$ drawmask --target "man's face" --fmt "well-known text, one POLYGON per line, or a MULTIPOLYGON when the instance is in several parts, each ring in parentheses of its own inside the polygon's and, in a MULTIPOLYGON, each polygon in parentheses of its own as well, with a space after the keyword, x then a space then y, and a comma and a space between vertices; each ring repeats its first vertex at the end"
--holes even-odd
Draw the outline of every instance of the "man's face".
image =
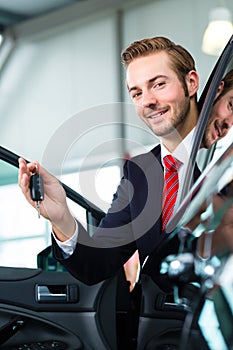
POLYGON ((207 124, 202 143, 205 148, 209 148, 213 144, 218 141, 226 135, 233 124, 233 88, 224 95, 215 103, 213 107, 209 118, 207 124))
POLYGON ((143 57, 137 58, 130 63, 127 69, 126 79, 129 92, 135 106, 137 114, 154 133, 159 137, 164 138, 174 132, 174 127, 183 139, 190 130, 190 124, 194 124, 191 128, 195 125, 196 119, 192 120, 188 118, 190 114, 190 97, 186 96, 181 82, 178 78, 176 73, 172 70, 168 55, 164 52, 159 52, 143 57))

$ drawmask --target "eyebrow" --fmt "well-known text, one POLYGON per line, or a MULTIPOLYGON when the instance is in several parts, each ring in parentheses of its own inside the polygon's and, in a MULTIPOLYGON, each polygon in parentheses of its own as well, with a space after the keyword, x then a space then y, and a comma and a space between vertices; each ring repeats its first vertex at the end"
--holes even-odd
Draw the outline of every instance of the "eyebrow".
MULTIPOLYGON (((156 81, 157 79, 162 78, 167 78, 167 76, 165 75, 159 74, 161 75, 158 75, 148 80, 146 83, 152 83, 156 81)), ((130 93, 131 91, 138 90, 138 87, 136 86, 134 86, 130 88, 128 86, 128 92, 130 93)))

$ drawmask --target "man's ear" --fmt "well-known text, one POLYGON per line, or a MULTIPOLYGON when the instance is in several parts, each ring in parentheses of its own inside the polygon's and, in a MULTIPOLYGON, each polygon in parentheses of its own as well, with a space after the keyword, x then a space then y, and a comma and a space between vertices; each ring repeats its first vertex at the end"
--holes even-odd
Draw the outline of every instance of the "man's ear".
POLYGON ((191 70, 186 76, 186 81, 188 89, 189 95, 190 97, 194 96, 197 92, 199 87, 199 78, 198 74, 195 70, 191 70))
POLYGON ((215 101, 217 99, 222 92, 224 85, 224 81, 221 81, 221 82, 218 88, 217 93, 215 97, 215 101))

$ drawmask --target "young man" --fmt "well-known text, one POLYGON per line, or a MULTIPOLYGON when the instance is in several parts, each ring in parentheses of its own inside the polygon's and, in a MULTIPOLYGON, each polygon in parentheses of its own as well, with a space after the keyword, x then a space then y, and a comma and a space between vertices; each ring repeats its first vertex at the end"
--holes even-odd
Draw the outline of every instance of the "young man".
MULTIPOLYGON (((161 144, 149 152, 131 159, 125 163, 123 177, 116 193, 110 209, 95 232, 94 236, 90 238, 84 228, 72 215, 67 205, 65 193, 59 182, 44 169, 40 167, 39 171, 44 180, 45 199, 41 204, 41 214, 51 222, 53 233, 53 246, 54 256, 77 278, 87 284, 93 284, 105 279, 114 275, 133 254, 138 249, 143 273, 150 275, 155 282, 165 291, 169 289, 169 283, 163 281, 159 275, 159 262, 161 257, 177 250, 178 241, 168 251, 156 254, 157 249, 162 241, 167 239, 167 233, 162 227, 162 208, 164 180, 164 156, 172 154, 179 165, 178 170, 178 181, 179 185, 178 198, 182 187, 183 178, 191 147, 193 131, 198 119, 198 112, 196 95, 198 88, 198 76, 193 59, 186 49, 163 37, 156 37, 138 41, 130 45, 122 54, 122 59, 126 69, 126 84, 138 115, 160 140, 161 144), (153 251, 152 258, 146 259, 153 251)), ((36 204, 30 199, 29 183, 30 177, 35 171, 35 163, 26 164, 24 160, 20 158, 19 183, 25 196, 34 207, 36 204)))

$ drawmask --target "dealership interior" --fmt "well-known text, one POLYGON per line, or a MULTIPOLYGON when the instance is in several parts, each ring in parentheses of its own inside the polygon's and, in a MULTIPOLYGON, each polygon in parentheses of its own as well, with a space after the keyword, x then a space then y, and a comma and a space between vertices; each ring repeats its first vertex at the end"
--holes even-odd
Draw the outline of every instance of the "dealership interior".
MULTIPOLYGON (((159 138, 152 133, 137 115, 125 83, 125 70, 121 62, 121 52, 130 43, 143 38, 158 36, 167 37, 176 43, 185 47, 194 57, 199 78, 198 100, 206 90, 206 84, 210 81, 210 77, 233 33, 233 0, 43 0, 36 1, 26 0, 0 0, 0 137, 2 150, 24 158, 29 161, 38 161, 64 184, 75 191, 101 211, 106 213, 122 176, 122 166, 125 160, 154 148, 159 142, 159 138), (220 27, 216 30, 213 37, 207 31, 214 22, 226 25, 221 33, 220 27)), ((7 267, 36 269, 38 265, 38 254, 51 244, 51 227, 49 221, 42 217, 38 218, 37 211, 27 203, 18 184, 18 167, 7 163, 1 158, 0 163, 0 248, 1 266, 7 267)), ((211 307, 206 303, 199 321, 203 330, 207 350, 233 350, 233 333, 231 329, 230 341, 225 336, 211 307), (205 327, 206 322, 213 323, 212 327, 205 327)), ((232 144, 233 128, 231 128, 225 137, 216 143, 214 150, 200 150, 197 158, 200 165, 205 170, 210 160, 213 164, 232 144)), ((86 209, 69 199, 67 204, 85 227, 86 218, 86 209)), ((151 345, 138 347, 138 350, 149 349, 160 350, 179 349, 168 344, 155 347, 151 345)), ((226 282, 228 298, 233 298, 233 278, 231 277, 231 289, 226 282)), ((231 301, 229 319, 233 327, 233 305, 231 301)), ((226 269, 230 273, 233 263, 230 256, 226 269)), ((232 152, 229 176, 233 180, 232 152)), ((233 66, 233 49, 227 64, 233 66)), ((103 350, 106 348, 84 347, 83 349, 103 350)), ((105 349, 113 350, 117 348, 109 346, 105 349)), ((223 279, 228 280, 226 271, 223 279)), ((181 345, 180 350, 188 350, 181 345)))

